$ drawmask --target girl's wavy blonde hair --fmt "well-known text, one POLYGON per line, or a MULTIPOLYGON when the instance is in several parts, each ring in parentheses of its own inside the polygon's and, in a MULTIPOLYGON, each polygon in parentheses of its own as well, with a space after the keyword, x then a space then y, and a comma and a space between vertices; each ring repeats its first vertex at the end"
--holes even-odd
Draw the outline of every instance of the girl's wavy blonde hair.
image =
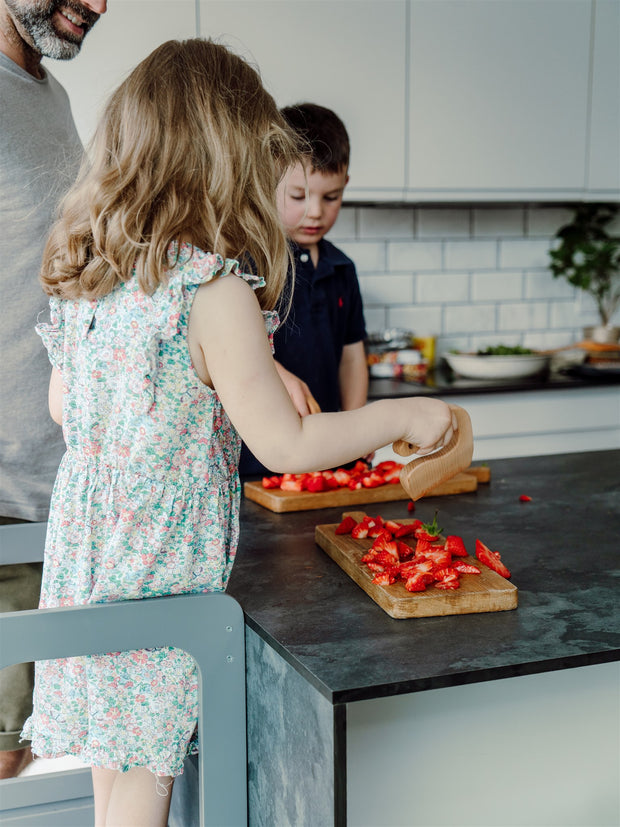
POLYGON ((171 241, 187 241, 203 250, 239 260, 242 267, 265 277, 267 285, 256 293, 263 310, 275 308, 285 283, 290 257, 287 239, 276 208, 276 187, 286 168, 299 159, 299 145, 253 67, 222 45, 203 39, 164 42, 134 69, 109 100, 76 183, 63 201, 61 213, 48 238, 41 277, 46 292, 66 299, 103 297, 132 276, 134 265, 141 289, 150 295, 165 279, 170 263, 166 254, 171 241))

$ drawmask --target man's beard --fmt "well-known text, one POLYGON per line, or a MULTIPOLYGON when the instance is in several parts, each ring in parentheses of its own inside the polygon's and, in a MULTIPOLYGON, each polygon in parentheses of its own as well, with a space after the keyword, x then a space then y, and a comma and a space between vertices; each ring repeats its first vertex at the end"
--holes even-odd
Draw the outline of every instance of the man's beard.
POLYGON ((26 34, 36 50, 45 57, 63 60, 72 59, 79 53, 83 40, 86 35, 99 18, 98 15, 74 0, 36 0, 26 7, 17 0, 5 0, 6 4, 15 20, 26 34), (59 31, 54 27, 53 18, 56 8, 61 8, 75 15, 84 21, 83 27, 84 33, 80 35, 65 31, 59 31))

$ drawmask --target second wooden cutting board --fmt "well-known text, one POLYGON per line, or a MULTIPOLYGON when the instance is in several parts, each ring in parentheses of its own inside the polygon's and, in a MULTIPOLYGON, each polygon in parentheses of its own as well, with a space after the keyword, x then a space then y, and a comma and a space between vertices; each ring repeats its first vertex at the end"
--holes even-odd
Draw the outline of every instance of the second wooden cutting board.
MULTIPOLYGON (((353 490, 342 488, 321 492, 291 492, 278 489, 265 489, 260 481, 244 482, 244 495, 251 500, 274 512, 285 512, 311 510, 334 507, 352 507, 362 505, 410 499, 401 484, 389 484, 373 488, 365 488, 353 490)), ((471 466, 467 471, 456 475, 430 491, 426 496, 443 496, 476 491, 479 482, 488 482, 490 478, 490 469, 486 466, 471 466)))
MULTIPOLYGON (((443 591, 430 586, 423 592, 409 593, 401 581, 384 587, 372 582, 374 574, 368 567, 360 562, 362 557, 372 545, 372 539, 357 540, 348 535, 335 535, 337 524, 317 525, 315 532, 315 541, 387 614, 396 619, 453 615, 511 610, 518 606, 518 592, 516 586, 471 556, 460 558, 465 562, 476 565, 481 571, 480 575, 472 574, 462 575, 460 588, 452 591, 443 591)), ((364 515, 362 511, 351 515, 359 521, 364 515)), ((405 524, 412 520, 399 520, 405 524)))

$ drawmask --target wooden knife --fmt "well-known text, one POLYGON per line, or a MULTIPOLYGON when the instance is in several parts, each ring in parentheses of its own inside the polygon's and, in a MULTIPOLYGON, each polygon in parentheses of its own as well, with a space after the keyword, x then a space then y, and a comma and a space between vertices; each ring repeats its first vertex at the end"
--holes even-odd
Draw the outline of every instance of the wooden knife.
MULTIPOLYGON (((400 474, 400 481, 403 487, 412 500, 416 500, 424 496, 427 492, 470 466, 473 453, 473 435, 470 417, 464 408, 456 405, 449 405, 456 417, 458 427, 448 445, 431 454, 416 458, 404 466, 400 474)), ((395 453, 404 457, 416 452, 416 446, 401 439, 391 445, 395 453)))

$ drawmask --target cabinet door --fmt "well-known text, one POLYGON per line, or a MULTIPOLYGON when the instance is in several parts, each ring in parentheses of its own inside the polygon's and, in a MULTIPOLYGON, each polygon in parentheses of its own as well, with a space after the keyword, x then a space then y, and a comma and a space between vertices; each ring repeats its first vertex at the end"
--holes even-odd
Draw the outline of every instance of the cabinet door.
POLYGON ((349 132, 351 143, 350 181, 345 197, 379 200, 402 197, 405 176, 406 82, 406 0, 220 0, 200 0, 200 33, 223 42, 258 66, 265 84, 280 106, 306 101, 329 107, 341 117, 349 132))
POLYGON ((157 46, 169 39, 184 39, 196 36, 196 14, 194 0, 148 0, 111 0, 107 10, 87 37, 79 55, 72 61, 46 61, 45 65, 63 85, 69 94, 75 122, 83 142, 87 142, 92 134, 100 111, 108 96, 132 69, 157 46))
POLYGON ((584 192, 586 147, 591 10, 591 0, 441 0, 411 0, 411 29, 409 141, 410 153, 408 185, 419 198, 427 191, 448 196, 489 197, 580 197, 584 192))
POLYGON ((591 125, 587 187, 592 197, 608 198, 613 197, 620 198, 620 3, 616 0, 595 0, 594 17, 592 80, 591 125))

